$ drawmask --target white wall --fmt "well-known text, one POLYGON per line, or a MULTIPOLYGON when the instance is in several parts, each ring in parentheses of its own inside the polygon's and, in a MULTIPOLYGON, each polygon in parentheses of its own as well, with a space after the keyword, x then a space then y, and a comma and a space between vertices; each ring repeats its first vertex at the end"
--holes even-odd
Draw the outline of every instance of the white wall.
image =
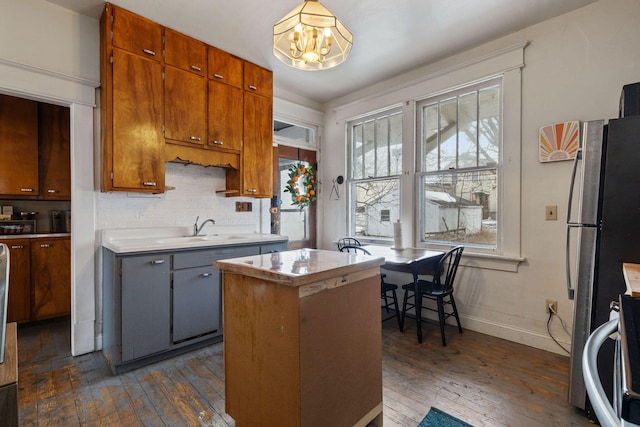
MULTIPOLYGON (((545 298, 557 300, 561 317, 570 325, 572 317, 572 303, 567 297, 564 266, 565 224, 570 162, 538 163, 538 131, 541 126, 571 120, 586 120, 617 117, 620 92, 624 84, 640 81, 640 49, 636 46, 640 36, 640 3, 636 0, 602 0, 578 10, 534 26, 443 61, 334 101, 326 106, 325 143, 322 148, 322 179, 326 184, 333 177, 346 174, 344 163, 344 123, 337 119, 335 108, 349 104, 351 112, 357 106, 360 115, 380 107, 378 93, 388 94, 428 75, 519 43, 531 42, 525 49, 525 65, 522 71, 522 141, 510 140, 504 144, 521 144, 522 153, 521 186, 521 256, 525 258, 517 273, 475 268, 464 268, 457 280, 456 300, 463 317, 464 327, 541 348, 563 353, 546 334, 545 298), (544 205, 558 205, 558 221, 544 221, 544 205)), ((346 233, 346 197, 337 200, 328 200, 330 185, 323 185, 321 210, 325 212, 319 234, 321 247, 334 248, 333 241, 346 233)), ((552 333, 568 347, 570 339, 555 322, 552 333)), ((344 184, 341 193, 347 195, 344 184)))

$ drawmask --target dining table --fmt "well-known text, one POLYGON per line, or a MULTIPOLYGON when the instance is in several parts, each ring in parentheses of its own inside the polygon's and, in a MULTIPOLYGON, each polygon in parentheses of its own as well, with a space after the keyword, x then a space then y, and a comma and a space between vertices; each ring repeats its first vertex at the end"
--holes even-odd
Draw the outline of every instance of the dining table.
POLYGON ((385 261, 381 268, 385 270, 401 272, 411 274, 414 286, 415 304, 415 314, 417 321, 417 331, 418 341, 422 343, 421 316, 422 307, 418 300, 419 296, 418 287, 418 278, 422 275, 429 275, 433 276, 444 253, 443 251, 434 250, 419 248, 411 248, 395 249, 391 247, 382 245, 369 244, 361 246, 373 256, 384 257, 385 261))

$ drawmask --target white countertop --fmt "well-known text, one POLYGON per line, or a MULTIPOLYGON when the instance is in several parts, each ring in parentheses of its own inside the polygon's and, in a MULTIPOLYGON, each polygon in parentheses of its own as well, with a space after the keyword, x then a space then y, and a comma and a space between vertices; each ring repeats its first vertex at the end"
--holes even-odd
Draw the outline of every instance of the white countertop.
POLYGON ((287 236, 258 233, 254 231, 256 227, 252 225, 209 225, 199 236, 194 236, 192 227, 182 227, 178 226, 166 227, 128 228, 103 229, 101 233, 101 245, 115 253, 126 253, 165 250, 253 244, 284 242, 289 241, 287 236))

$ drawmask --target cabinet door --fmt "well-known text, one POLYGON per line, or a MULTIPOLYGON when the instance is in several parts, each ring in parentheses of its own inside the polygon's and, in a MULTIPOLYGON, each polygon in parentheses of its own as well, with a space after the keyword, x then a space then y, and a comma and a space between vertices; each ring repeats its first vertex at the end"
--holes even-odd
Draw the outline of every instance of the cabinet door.
POLYGON ((123 49, 136 54, 145 56, 150 59, 160 62, 162 59, 162 27, 156 23, 126 10, 110 5, 112 9, 111 19, 112 21, 112 31, 111 38, 113 46, 123 49))
POLYGON ((236 87, 242 88, 243 84, 243 60, 217 48, 210 46, 208 48, 208 75, 210 79, 236 87))
POLYGON ((164 136, 168 140, 184 142, 200 146, 204 146, 207 136, 206 112, 207 104, 207 78, 169 66, 165 70, 165 100, 164 107, 166 123, 164 136))
POLYGON ((53 200, 70 200, 71 194, 70 163, 70 108, 50 104, 40 103, 39 108, 39 170, 40 192, 41 198, 53 200))
POLYGON ((243 76, 244 84, 244 90, 270 98, 273 94, 272 72, 255 64, 244 61, 244 72, 243 76))
POLYGON ((208 266, 174 271, 173 276, 174 283, 173 292, 173 342, 176 343, 187 339, 214 332, 220 329, 221 323, 221 275, 219 269, 213 266, 208 266))
POLYGON ((243 127, 243 91, 239 88, 217 82, 213 80, 209 80, 208 87, 208 124, 209 128, 208 137, 208 145, 213 148, 228 149, 238 152, 242 149, 243 127))
POLYGON ((25 322, 30 320, 30 248, 28 239, 9 239, 5 240, 0 240, 0 243, 4 243, 8 246, 10 255, 10 267, 7 322, 25 322))
POLYGON ((163 86, 161 65, 118 49, 113 50, 113 62, 112 143, 111 159, 112 167, 111 190, 125 190, 156 192, 164 192, 164 140, 162 132, 163 116, 163 86))
POLYGON ((207 55, 207 49, 205 44, 197 40, 165 27, 165 64, 174 66, 183 70, 192 72, 200 75, 206 77, 207 55))
POLYGON ((244 97, 244 135, 242 171, 242 193, 254 197, 272 197, 272 164, 273 160, 272 133, 272 99, 245 92, 244 97))
POLYGON ((37 102, 5 95, 0 95, 0 194, 9 195, 38 195, 38 135, 37 102))
POLYGON ((31 281, 32 295, 31 314, 32 320, 37 320, 71 314, 71 283, 70 264, 70 238, 52 239, 42 238, 31 241, 31 281))
POLYGON ((170 297, 170 254, 159 254, 157 255, 132 256, 121 258, 122 337, 122 363, 168 349, 170 345, 171 312, 170 297))

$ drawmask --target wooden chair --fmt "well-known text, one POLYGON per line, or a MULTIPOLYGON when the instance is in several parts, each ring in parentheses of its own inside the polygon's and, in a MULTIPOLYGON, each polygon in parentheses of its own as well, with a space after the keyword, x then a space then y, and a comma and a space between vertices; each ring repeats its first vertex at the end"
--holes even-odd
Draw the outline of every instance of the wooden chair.
POLYGON ((353 237, 344 237, 339 239, 337 243, 338 249, 338 250, 342 251, 342 247, 347 246, 362 246, 361 242, 357 239, 353 237))
POLYGON ((459 263, 464 247, 458 246, 448 251, 440 260, 436 272, 431 280, 421 279, 418 268, 413 272, 414 282, 401 286, 405 292, 403 301, 402 316, 402 323, 408 309, 414 308, 416 317, 418 342, 422 343, 422 337, 421 324, 422 318, 421 311, 424 309, 438 312, 440 331, 441 333, 442 345, 446 347, 445 331, 444 333, 445 322, 448 317, 454 316, 458 325, 459 334, 463 332, 460 321, 453 294, 454 288, 454 281, 459 263), (436 309, 423 305, 424 299, 436 301, 437 308, 436 309), (451 311, 445 311, 445 305, 451 306, 451 311), (413 297, 413 304, 407 302, 413 297))
MULTIPOLYGON (((381 274, 381 298, 384 303, 381 307, 386 311, 387 315, 382 317, 382 322, 393 318, 397 318, 400 331, 403 331, 403 320, 400 313, 397 296, 398 285, 387 283, 385 281, 386 274, 381 274), (393 304, 393 314, 390 309, 390 304, 393 304)), ((359 253, 367 255, 371 255, 371 253, 360 245, 346 245, 346 244, 341 247, 340 251, 350 253, 359 253)))

